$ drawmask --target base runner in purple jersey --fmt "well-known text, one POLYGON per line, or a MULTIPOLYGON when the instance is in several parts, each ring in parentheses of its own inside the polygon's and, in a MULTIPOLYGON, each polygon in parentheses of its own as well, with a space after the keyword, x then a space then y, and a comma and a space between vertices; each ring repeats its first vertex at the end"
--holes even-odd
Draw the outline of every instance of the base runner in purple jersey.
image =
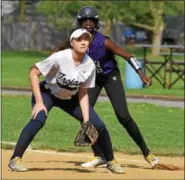
MULTIPOLYGON (((90 105, 94 106, 103 87, 104 88, 110 100, 114 110, 116 116, 119 122, 127 131, 130 136, 139 147, 146 161, 154 168, 160 163, 160 160, 153 155, 150 150, 147 146, 139 128, 136 123, 133 119, 129 112, 126 99, 124 88, 121 78, 120 73, 115 57, 115 55, 121 56, 123 58, 133 67, 140 77, 143 83, 149 86, 152 84, 152 80, 144 74, 141 67, 138 62, 136 57, 130 53, 125 51, 124 49, 120 47, 116 44, 108 37, 97 31, 100 26, 99 21, 99 17, 98 13, 96 9, 90 6, 91 7, 87 6, 80 9, 78 13, 76 23, 77 27, 80 27, 85 29, 92 34, 92 40, 89 47, 87 54, 94 60, 96 67, 96 82, 95 87, 88 90, 90 105)), ((95 158, 92 160, 81 165, 83 167, 91 167, 101 165, 106 163, 105 159, 100 149, 97 144, 93 144, 92 148, 95 158)), ((57 51, 63 48, 65 43, 60 44, 62 45, 53 50, 53 52, 57 51)))

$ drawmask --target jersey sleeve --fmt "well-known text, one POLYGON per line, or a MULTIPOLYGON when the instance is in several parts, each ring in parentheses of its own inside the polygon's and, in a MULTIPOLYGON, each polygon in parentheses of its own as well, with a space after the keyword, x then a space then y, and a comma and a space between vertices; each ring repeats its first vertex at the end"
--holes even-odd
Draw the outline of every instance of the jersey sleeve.
POLYGON ((39 69, 43 76, 46 76, 50 71, 53 67, 57 67, 57 61, 60 59, 62 59, 62 55, 61 52, 57 52, 53 54, 49 56, 49 57, 42 61, 36 63, 35 66, 39 69))
POLYGON ((83 88, 94 88, 95 86, 95 82, 96 74, 95 65, 91 73, 91 74, 87 80, 80 86, 83 88))

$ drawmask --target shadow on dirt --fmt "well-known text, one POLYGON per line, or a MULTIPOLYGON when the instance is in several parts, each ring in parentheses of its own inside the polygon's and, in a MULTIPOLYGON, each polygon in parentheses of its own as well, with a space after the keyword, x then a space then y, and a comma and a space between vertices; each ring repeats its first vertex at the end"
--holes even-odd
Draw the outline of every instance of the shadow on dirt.
POLYGON ((77 166, 79 166, 83 163, 85 162, 83 161, 70 161, 56 160, 49 160, 45 161, 26 161, 29 163, 68 163, 73 164, 77 166))
POLYGON ((49 170, 54 171, 69 171, 74 172, 75 171, 79 173, 87 173, 96 172, 94 171, 93 171, 85 169, 71 168, 51 168, 47 167, 49 168, 29 168, 28 171, 51 171, 49 170))
POLYGON ((83 163, 85 162, 83 161, 66 161, 66 163, 74 164, 75 166, 79 166, 83 163))
POLYGON ((136 169, 140 168, 138 169, 144 169, 153 170, 149 167, 147 167, 139 165, 127 164, 123 164, 121 165, 124 169, 124 167, 127 168, 138 168, 136 169))
MULTIPOLYGON (((83 161, 70 161, 54 160, 49 160, 47 161, 28 161, 26 162, 33 163, 65 163, 72 164, 76 166, 81 167, 81 164, 85 162, 83 161)), ((121 166, 124 168, 135 168, 152 170, 154 170, 149 167, 144 166, 140 165, 128 164, 122 164, 121 166)), ((99 167, 95 167, 98 168, 102 166, 97 166, 99 167)), ((34 171, 34 167, 33 169, 30 169, 34 171)), ((40 169, 40 170, 44 170, 45 169, 40 169)), ((52 170, 54 169, 50 169, 48 170, 52 170)), ((39 170, 39 168, 37 169, 39 170)), ((60 170, 59 168, 58 170, 60 170)))
POLYGON ((66 161, 60 160, 48 160, 44 161, 45 160, 41 161, 26 161, 29 163, 64 163, 66 161))

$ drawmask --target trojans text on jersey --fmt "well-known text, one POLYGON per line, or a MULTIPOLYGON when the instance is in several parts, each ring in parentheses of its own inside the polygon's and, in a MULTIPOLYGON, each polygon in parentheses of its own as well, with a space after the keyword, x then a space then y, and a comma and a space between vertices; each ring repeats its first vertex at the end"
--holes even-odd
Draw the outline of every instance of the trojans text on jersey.
POLYGON ((57 83, 60 88, 64 88, 71 91, 76 90, 77 90, 82 82, 78 81, 74 79, 67 79, 66 74, 60 72, 56 74, 56 79, 57 83))

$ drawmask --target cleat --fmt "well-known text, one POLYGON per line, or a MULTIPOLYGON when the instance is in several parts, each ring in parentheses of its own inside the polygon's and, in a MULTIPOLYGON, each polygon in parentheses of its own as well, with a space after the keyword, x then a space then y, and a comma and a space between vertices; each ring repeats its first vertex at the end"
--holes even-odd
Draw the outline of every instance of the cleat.
POLYGON ((98 156, 95 157, 91 160, 88 162, 81 164, 81 167, 87 167, 85 168, 95 167, 99 166, 106 165, 106 160, 104 158, 100 157, 96 157, 98 156))
POLYGON ((24 167, 24 166, 21 162, 21 161, 20 157, 15 157, 14 159, 10 160, 9 164, 8 165, 8 169, 9 171, 22 172, 28 171, 28 169, 24 167))
POLYGON ((159 165, 160 167, 160 160, 155 157, 151 152, 149 155, 145 157, 145 159, 151 166, 151 167, 155 169, 156 167, 157 169, 159 165))
POLYGON ((115 160, 111 161, 108 161, 107 163, 107 167, 111 172, 121 174, 125 173, 124 169, 122 168, 120 164, 117 164, 119 163, 115 160))

